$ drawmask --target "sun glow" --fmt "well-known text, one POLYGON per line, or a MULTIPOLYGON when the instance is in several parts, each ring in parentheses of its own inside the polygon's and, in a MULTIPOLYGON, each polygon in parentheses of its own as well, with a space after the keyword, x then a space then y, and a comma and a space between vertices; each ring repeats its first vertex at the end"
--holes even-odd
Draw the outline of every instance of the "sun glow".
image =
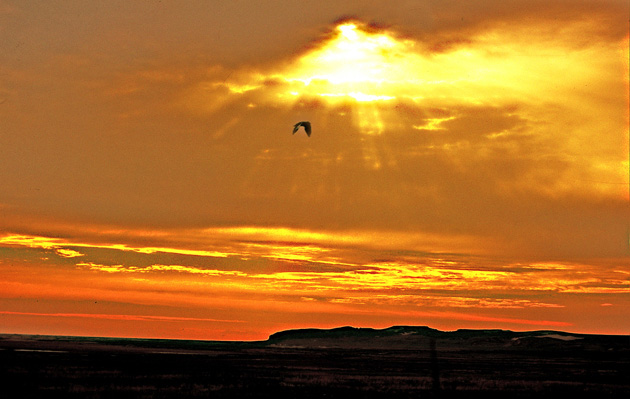
POLYGON ((397 98, 396 85, 405 82, 416 74, 411 71, 413 67, 402 61, 409 56, 414 43, 407 40, 398 39, 386 32, 369 32, 365 26, 349 22, 337 26, 335 34, 320 47, 305 55, 288 71, 280 76, 287 82, 298 83, 298 87, 293 92, 299 95, 312 95, 324 97, 331 102, 347 101, 351 99, 359 102, 386 101, 397 98))

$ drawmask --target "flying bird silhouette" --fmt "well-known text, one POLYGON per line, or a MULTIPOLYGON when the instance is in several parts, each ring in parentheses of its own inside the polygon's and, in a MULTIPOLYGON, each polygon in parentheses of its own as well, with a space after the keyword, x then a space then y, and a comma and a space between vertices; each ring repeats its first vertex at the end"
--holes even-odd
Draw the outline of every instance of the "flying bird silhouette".
POLYGON ((311 123, 308 121, 302 121, 295 124, 293 130, 293 134, 295 134, 301 126, 303 126, 305 131, 308 137, 309 136, 310 138, 311 132, 311 123))

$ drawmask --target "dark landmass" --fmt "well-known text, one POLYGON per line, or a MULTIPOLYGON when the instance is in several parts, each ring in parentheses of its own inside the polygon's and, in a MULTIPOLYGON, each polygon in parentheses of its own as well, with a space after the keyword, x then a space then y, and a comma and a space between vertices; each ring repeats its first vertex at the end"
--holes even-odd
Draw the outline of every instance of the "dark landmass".
POLYGON ((288 330, 272 334, 266 343, 278 346, 301 346, 309 348, 405 349, 412 350, 427 348, 431 339, 440 343, 443 350, 507 350, 511 348, 515 350, 566 350, 579 349, 602 350, 629 350, 630 336, 577 334, 555 331, 543 331, 515 332, 507 330, 477 330, 461 329, 450 333, 426 327, 402 326, 395 326, 381 330, 368 328, 343 327, 328 330, 316 329, 288 330))
POLYGON ((590 397, 627 397, 630 392, 630 336, 576 334, 554 331, 461 330, 446 332, 424 327, 396 326, 385 329, 343 327, 329 330, 315 329, 292 330, 275 333, 266 341, 246 342, 13 335, 0 335, 0 398, 203 398, 420 398, 424 397, 451 398, 548 398, 564 395, 584 394, 590 397))

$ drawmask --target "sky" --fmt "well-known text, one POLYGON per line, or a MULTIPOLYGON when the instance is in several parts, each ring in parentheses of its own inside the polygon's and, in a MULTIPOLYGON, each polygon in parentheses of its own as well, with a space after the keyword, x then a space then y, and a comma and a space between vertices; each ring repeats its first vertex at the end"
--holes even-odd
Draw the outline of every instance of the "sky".
POLYGON ((424 325, 439 329, 488 328, 630 335, 630 263, 628 2, 624 0, 340 1, 16 1, 0 0, 0 333, 258 341, 279 330, 310 327, 424 325), (310 120, 313 134, 291 133, 295 122, 310 120))

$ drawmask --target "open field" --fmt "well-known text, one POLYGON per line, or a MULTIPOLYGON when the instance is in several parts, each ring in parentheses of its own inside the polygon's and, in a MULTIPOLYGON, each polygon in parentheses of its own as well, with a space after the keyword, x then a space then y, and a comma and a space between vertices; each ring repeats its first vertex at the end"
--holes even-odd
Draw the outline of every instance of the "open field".
POLYGON ((355 334, 329 337, 308 335, 281 337, 267 341, 246 343, 27 336, 0 335, 0 374, 3 381, 0 397, 43 398, 195 398, 200 397, 223 398, 354 398, 403 398, 442 397, 446 398, 553 397, 560 395, 586 393, 590 398, 625 397, 630 393, 630 359, 629 338, 625 336, 608 337, 588 336, 571 339, 549 334, 545 337, 462 336, 450 337, 446 335, 429 336, 409 333, 384 336, 359 336, 355 334))

